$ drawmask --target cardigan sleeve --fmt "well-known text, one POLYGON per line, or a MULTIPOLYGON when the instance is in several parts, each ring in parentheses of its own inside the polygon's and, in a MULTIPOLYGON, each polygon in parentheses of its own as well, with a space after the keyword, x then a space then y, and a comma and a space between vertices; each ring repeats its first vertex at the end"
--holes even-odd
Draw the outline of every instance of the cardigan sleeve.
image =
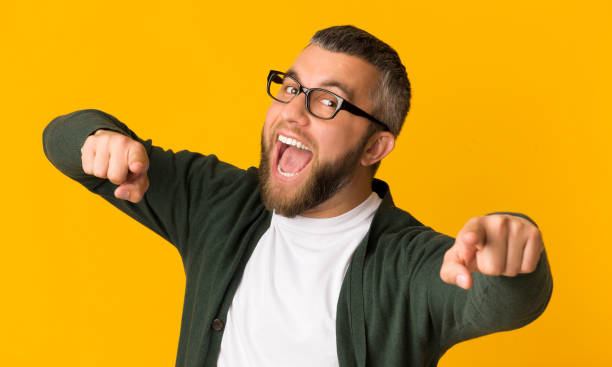
POLYGON ((207 156, 185 150, 175 152, 153 145, 151 140, 143 140, 115 117, 97 109, 86 109, 55 117, 45 128, 43 134, 43 149, 48 160, 61 172, 161 236, 175 246, 184 260, 188 250, 187 245, 192 227, 198 225, 193 223, 195 217, 201 220, 201 214, 206 212, 208 203, 215 200, 215 196, 226 194, 223 189, 228 183, 237 179, 244 171, 228 164, 221 162, 213 155, 207 156), (134 203, 116 198, 113 193, 117 186, 108 180, 83 173, 80 150, 88 136, 99 129, 107 129, 123 134, 143 144, 149 158, 149 168, 147 172, 150 185, 141 202, 134 203))
MULTIPOLYGON (((423 232, 414 238, 417 246, 424 246, 423 255, 414 266, 417 270, 414 274, 413 285, 421 294, 425 294, 430 321, 433 328, 440 356, 453 345, 462 341, 496 332, 510 330, 522 327, 533 321, 543 313, 551 297, 552 291, 552 277, 546 252, 544 251, 535 270, 527 274, 519 274, 515 277, 499 276, 490 276, 479 273, 472 273, 473 286, 468 290, 443 282, 439 276, 444 254, 453 244, 456 239, 430 230, 423 232)), ((490 214, 506 214, 517 215, 535 223, 528 217, 520 213, 499 212, 490 214)))

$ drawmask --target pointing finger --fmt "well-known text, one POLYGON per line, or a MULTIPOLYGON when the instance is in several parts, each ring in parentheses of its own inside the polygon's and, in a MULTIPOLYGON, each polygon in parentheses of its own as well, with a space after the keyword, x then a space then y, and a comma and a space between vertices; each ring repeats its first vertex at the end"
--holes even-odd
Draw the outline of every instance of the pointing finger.
POLYGON ((472 285, 472 278, 469 269, 464 263, 464 261, 458 253, 457 248, 453 247, 446 252, 440 272, 441 279, 446 283, 456 285, 464 289, 469 289, 472 285))
POLYGON ((486 242, 486 232, 481 222, 481 217, 476 217, 469 220, 459 233, 452 247, 446 252, 440 272, 441 279, 447 283, 456 285, 464 289, 469 289, 472 285, 472 278, 470 272, 476 271, 476 255, 484 246, 486 242))
POLYGON ((474 246, 479 250, 482 250, 487 241, 487 237, 486 230, 482 222, 484 218, 480 217, 472 218, 466 223, 457 236, 457 242, 461 243, 465 245, 474 246))
POLYGON ((149 185, 149 181, 146 170, 143 172, 138 174, 130 173, 127 181, 123 183, 115 189, 115 196, 121 199, 128 200, 134 203, 141 201, 145 193, 148 189, 149 185))

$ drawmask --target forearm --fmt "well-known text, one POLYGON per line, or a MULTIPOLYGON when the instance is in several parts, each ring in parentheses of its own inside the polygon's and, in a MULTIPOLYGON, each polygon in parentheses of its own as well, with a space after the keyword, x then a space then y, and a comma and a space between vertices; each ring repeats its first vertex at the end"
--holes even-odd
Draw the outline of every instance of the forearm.
MULTIPOLYGON (((500 330, 507 330, 523 326, 537 318, 544 311, 552 292, 552 277, 546 252, 542 251, 537 267, 533 272, 510 277, 506 276, 490 276, 479 273, 473 273, 475 286, 472 292, 468 292, 469 303, 474 306, 473 310, 467 309, 466 312, 473 312, 472 318, 489 318, 481 322, 489 322, 491 327, 500 330)), ((487 215, 502 214, 508 214, 521 217, 527 220, 537 227, 536 222, 523 213, 505 212, 496 212, 487 215)))
POLYGON ((468 299, 465 309, 465 318, 480 325, 491 332, 514 329, 524 326, 537 318, 545 310, 552 293, 552 277, 546 252, 543 252, 535 271, 528 274, 520 274, 513 277, 499 276, 490 276, 477 273, 473 274, 474 278, 474 287, 468 293, 468 299))
POLYGON ((536 270, 531 273, 518 275, 513 277, 484 275, 480 273, 473 273, 474 282, 472 288, 467 291, 453 285, 444 285, 440 288, 432 290, 430 294, 430 305, 434 311, 436 319, 441 320, 438 326, 441 350, 444 351, 459 342, 496 332, 510 330, 522 327, 533 321, 543 313, 551 297, 553 284, 549 263, 545 252, 543 252, 536 270))

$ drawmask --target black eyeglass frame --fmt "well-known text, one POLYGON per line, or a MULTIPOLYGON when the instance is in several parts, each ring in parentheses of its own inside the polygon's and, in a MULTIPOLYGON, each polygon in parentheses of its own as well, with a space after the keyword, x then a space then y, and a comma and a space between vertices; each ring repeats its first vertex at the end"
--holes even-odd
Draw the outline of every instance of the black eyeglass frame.
POLYGON ((355 115, 367 118, 373 122, 383 127, 385 131, 391 131, 387 125, 348 101, 334 93, 328 90, 320 88, 305 88, 300 82, 290 75, 286 73, 274 70, 270 70, 267 80, 267 92, 270 97, 279 102, 286 104, 290 102, 303 92, 306 96, 305 101, 306 109, 311 115, 324 120, 329 120, 334 118, 340 110, 345 110, 355 115), (338 101, 336 109, 331 116, 327 118, 318 116, 310 110, 309 101, 309 95, 311 91, 315 91, 317 90, 332 94, 338 101), (291 79, 296 82, 299 87, 299 91, 288 101, 283 101, 278 99, 270 93, 270 87, 273 77, 277 75, 280 75, 291 79))

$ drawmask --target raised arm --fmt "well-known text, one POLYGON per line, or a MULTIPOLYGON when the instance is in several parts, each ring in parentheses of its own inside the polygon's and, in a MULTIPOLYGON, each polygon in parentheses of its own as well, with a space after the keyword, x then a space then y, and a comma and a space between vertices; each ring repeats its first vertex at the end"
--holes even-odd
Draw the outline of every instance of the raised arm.
POLYGON ((192 221, 201 219, 211 198, 230 182, 241 176, 244 171, 219 161, 213 156, 206 156, 184 150, 176 153, 153 145, 151 140, 143 140, 116 118, 99 110, 90 109, 76 111, 53 119, 43 131, 43 146, 45 154, 51 163, 63 173, 103 198, 122 211, 157 233, 175 246, 183 258, 188 250, 187 245, 192 221), (121 196, 127 192, 127 201, 121 196))
POLYGON ((548 261, 539 230, 532 220, 520 213, 493 213, 493 215, 472 218, 459 233, 456 239, 440 234, 434 235, 424 233, 424 240, 433 250, 423 262, 419 274, 419 283, 426 286, 422 293, 426 294, 430 316, 441 353, 458 342, 499 331, 505 331, 521 327, 535 320, 546 308, 552 292, 552 278, 548 261))

